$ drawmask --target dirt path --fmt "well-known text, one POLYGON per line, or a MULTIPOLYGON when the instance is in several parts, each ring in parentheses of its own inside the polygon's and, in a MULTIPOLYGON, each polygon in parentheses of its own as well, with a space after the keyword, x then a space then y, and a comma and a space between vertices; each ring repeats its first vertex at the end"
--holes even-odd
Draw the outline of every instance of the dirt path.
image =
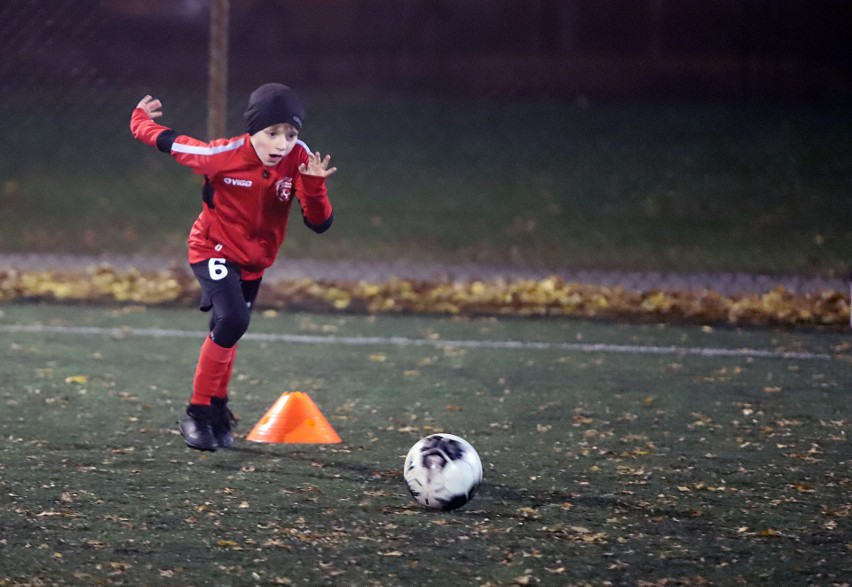
MULTIPOLYGON (((298 279, 361 281, 381 283, 393 278, 435 281, 440 280, 464 281, 506 279, 534 279, 557 275, 566 281, 611 287, 620 285, 629 290, 648 291, 657 289, 672 291, 691 291, 710 289, 725 295, 761 293, 780 285, 794 293, 812 293, 822 291, 846 291, 849 287, 848 279, 814 276, 778 276, 728 272, 710 273, 673 273, 626 271, 568 270, 556 271, 544 269, 468 264, 446 265, 423 263, 381 262, 280 259, 266 274, 266 281, 298 279)), ((108 264, 120 271, 135 268, 141 271, 165 270, 173 266, 186 267, 184 257, 159 257, 153 256, 40 254, 22 253, 0 253, 0 268, 41 271, 56 270, 78 270, 101 264, 108 264)))

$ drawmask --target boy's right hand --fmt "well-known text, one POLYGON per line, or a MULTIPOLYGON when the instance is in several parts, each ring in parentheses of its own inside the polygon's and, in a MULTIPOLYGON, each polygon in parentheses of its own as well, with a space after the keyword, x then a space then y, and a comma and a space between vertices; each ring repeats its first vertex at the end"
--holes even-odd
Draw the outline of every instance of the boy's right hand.
POLYGON ((161 110, 162 105, 159 99, 154 99, 149 95, 147 95, 138 103, 137 108, 143 109, 150 118, 156 118, 162 116, 163 114, 161 110))

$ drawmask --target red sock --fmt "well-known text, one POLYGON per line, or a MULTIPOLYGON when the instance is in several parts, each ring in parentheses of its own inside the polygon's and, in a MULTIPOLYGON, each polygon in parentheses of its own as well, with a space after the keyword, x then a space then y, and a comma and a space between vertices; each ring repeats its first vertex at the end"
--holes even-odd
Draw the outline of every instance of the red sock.
POLYGON ((192 404, 201 405, 210 405, 210 400, 219 389, 222 381, 228 371, 232 354, 232 349, 220 346, 208 337, 202 345, 193 383, 192 404))
POLYGON ((237 347, 236 345, 230 349, 228 349, 230 353, 228 365, 226 370, 219 384, 218 388, 214 390, 213 397, 224 399, 228 397, 228 387, 232 372, 234 362, 236 354, 237 347))

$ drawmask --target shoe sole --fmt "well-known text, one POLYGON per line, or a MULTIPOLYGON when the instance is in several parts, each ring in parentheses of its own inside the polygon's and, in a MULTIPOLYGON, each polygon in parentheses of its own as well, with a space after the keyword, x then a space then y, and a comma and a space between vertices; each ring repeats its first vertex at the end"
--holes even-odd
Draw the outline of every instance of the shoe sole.
POLYGON ((191 448, 191 449, 203 452, 216 452, 216 448, 203 447, 194 445, 185 439, 185 443, 187 447, 191 448))

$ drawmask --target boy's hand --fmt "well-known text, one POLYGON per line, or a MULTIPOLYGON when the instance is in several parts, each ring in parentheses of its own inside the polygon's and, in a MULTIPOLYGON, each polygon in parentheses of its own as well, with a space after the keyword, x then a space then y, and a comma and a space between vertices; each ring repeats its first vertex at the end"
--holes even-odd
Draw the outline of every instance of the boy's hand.
POLYGON ((138 103, 137 108, 143 109, 149 117, 153 119, 162 116, 162 105, 159 99, 154 99, 149 95, 147 95, 138 103))
POLYGON ((338 170, 336 167, 329 168, 328 165, 330 161, 330 155, 328 155, 323 159, 318 151, 315 153, 309 153, 307 165, 304 163, 299 166, 299 170, 301 174, 327 178, 338 170))

